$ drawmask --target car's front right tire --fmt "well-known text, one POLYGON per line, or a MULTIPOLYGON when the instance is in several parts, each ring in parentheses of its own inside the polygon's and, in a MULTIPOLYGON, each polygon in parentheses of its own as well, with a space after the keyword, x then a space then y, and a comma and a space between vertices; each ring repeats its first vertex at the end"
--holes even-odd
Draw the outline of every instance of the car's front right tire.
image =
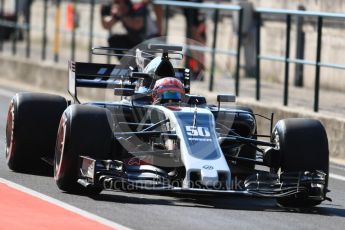
POLYGON ((6 133, 6 159, 8 167, 13 171, 33 173, 38 172, 47 165, 40 159, 43 157, 48 158, 53 158, 54 154, 54 149, 59 120, 63 112, 67 107, 68 103, 65 98, 57 95, 38 93, 17 93, 12 99, 9 106, 7 118, 6 133))
MULTIPOLYGON (((281 158, 280 169, 282 173, 290 173, 303 172, 307 171, 312 172, 318 170, 326 174, 326 183, 323 189, 323 194, 326 194, 327 190, 329 169, 329 154, 327 134, 323 126, 320 121, 314 119, 296 118, 281 120, 275 125, 272 136, 273 141, 277 144, 281 158)), ((310 207, 320 204, 323 200, 317 200, 307 197, 303 197, 292 195, 291 196, 283 197, 277 199, 278 205, 285 207, 297 207, 301 208, 310 207)))

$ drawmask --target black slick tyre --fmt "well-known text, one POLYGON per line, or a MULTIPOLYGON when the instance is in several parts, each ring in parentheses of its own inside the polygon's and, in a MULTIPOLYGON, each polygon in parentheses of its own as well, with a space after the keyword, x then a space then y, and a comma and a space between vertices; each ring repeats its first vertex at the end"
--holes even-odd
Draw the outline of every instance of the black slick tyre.
POLYGON ((86 189, 77 183, 79 172, 79 155, 88 156, 95 159, 110 159, 111 149, 112 151, 113 134, 111 126, 112 122, 110 112, 106 109, 94 106, 84 105, 70 105, 64 112, 61 118, 56 143, 54 162, 54 178, 59 189, 71 193, 81 193, 96 194, 102 191, 102 188, 96 187, 89 187, 86 189))
POLYGON ((61 115, 67 106, 67 101, 63 97, 54 95, 38 93, 17 93, 12 99, 9 106, 7 118, 6 133, 6 161, 9 168, 14 171, 31 173, 36 171, 45 164, 41 159, 42 157, 53 158, 55 143, 59 122, 61 115))
MULTIPOLYGON (((326 193, 329 170, 329 154, 327 134, 322 124, 318 120, 298 118, 280 120, 276 125, 273 131, 273 141, 278 144, 278 148, 281 156, 281 172, 300 172, 320 170, 327 174, 324 194, 326 193)), ((319 204, 323 201, 310 199, 307 197, 300 197, 292 195, 293 196, 278 198, 277 201, 278 205, 288 207, 311 207, 319 204)))

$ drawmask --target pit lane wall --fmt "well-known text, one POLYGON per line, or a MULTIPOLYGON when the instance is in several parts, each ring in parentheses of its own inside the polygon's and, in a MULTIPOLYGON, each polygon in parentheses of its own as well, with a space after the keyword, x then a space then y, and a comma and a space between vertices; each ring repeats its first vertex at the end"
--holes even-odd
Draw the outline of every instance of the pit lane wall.
MULTIPOLYGON (((50 91, 57 92, 60 94, 67 95, 68 70, 67 65, 62 66, 52 62, 51 63, 47 62, 38 63, 32 60, 23 59, 16 57, 0 55, 0 65, 1 73, 0 75, 7 84, 16 83, 21 83, 45 92, 50 91)), ((320 120, 325 127, 328 135, 330 151, 330 156, 341 161, 345 161, 345 119, 333 117, 305 110, 298 110, 287 107, 279 106, 273 106, 258 102, 252 99, 238 98, 236 103, 239 105, 244 105, 252 108, 255 113, 264 115, 269 117, 272 112, 275 114, 274 123, 281 119, 295 117, 314 118, 320 120)), ((94 100, 101 100, 114 98, 112 90, 95 89, 85 88, 78 91, 81 98, 86 98, 94 100)), ((268 134, 269 132, 270 123, 266 120, 258 118, 258 132, 262 134, 268 134)), ((207 91, 207 87, 204 89, 198 89, 198 93, 206 96, 210 102, 215 101, 216 93, 211 93, 207 91)))

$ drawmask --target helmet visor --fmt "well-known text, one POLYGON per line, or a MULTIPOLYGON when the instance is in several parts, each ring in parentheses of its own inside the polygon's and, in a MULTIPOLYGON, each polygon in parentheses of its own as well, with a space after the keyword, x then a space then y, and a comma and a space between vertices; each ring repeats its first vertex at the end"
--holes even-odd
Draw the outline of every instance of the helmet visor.
POLYGON ((168 90, 169 91, 165 91, 159 94, 159 98, 165 100, 178 100, 178 101, 182 99, 182 95, 181 93, 176 91, 172 91, 168 90))

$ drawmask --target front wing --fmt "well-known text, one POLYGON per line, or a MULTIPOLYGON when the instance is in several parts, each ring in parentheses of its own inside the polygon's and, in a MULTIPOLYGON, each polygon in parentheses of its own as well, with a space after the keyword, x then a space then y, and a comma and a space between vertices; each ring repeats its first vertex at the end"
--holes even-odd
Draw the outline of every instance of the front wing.
POLYGON ((125 168, 122 162, 113 160, 98 160, 83 156, 80 156, 80 174, 78 182, 85 187, 100 187, 107 190, 122 190, 127 191, 132 190, 145 192, 202 194, 227 195, 241 195, 257 197, 268 197, 275 198, 292 196, 292 195, 321 201, 326 199, 324 192, 327 178, 326 174, 320 171, 310 172, 303 172, 283 174, 278 175, 263 171, 258 171, 254 174, 248 177, 243 183, 243 188, 216 189, 204 188, 185 188, 172 185, 169 180, 169 176, 162 170, 153 166, 146 165, 129 167, 125 168))

